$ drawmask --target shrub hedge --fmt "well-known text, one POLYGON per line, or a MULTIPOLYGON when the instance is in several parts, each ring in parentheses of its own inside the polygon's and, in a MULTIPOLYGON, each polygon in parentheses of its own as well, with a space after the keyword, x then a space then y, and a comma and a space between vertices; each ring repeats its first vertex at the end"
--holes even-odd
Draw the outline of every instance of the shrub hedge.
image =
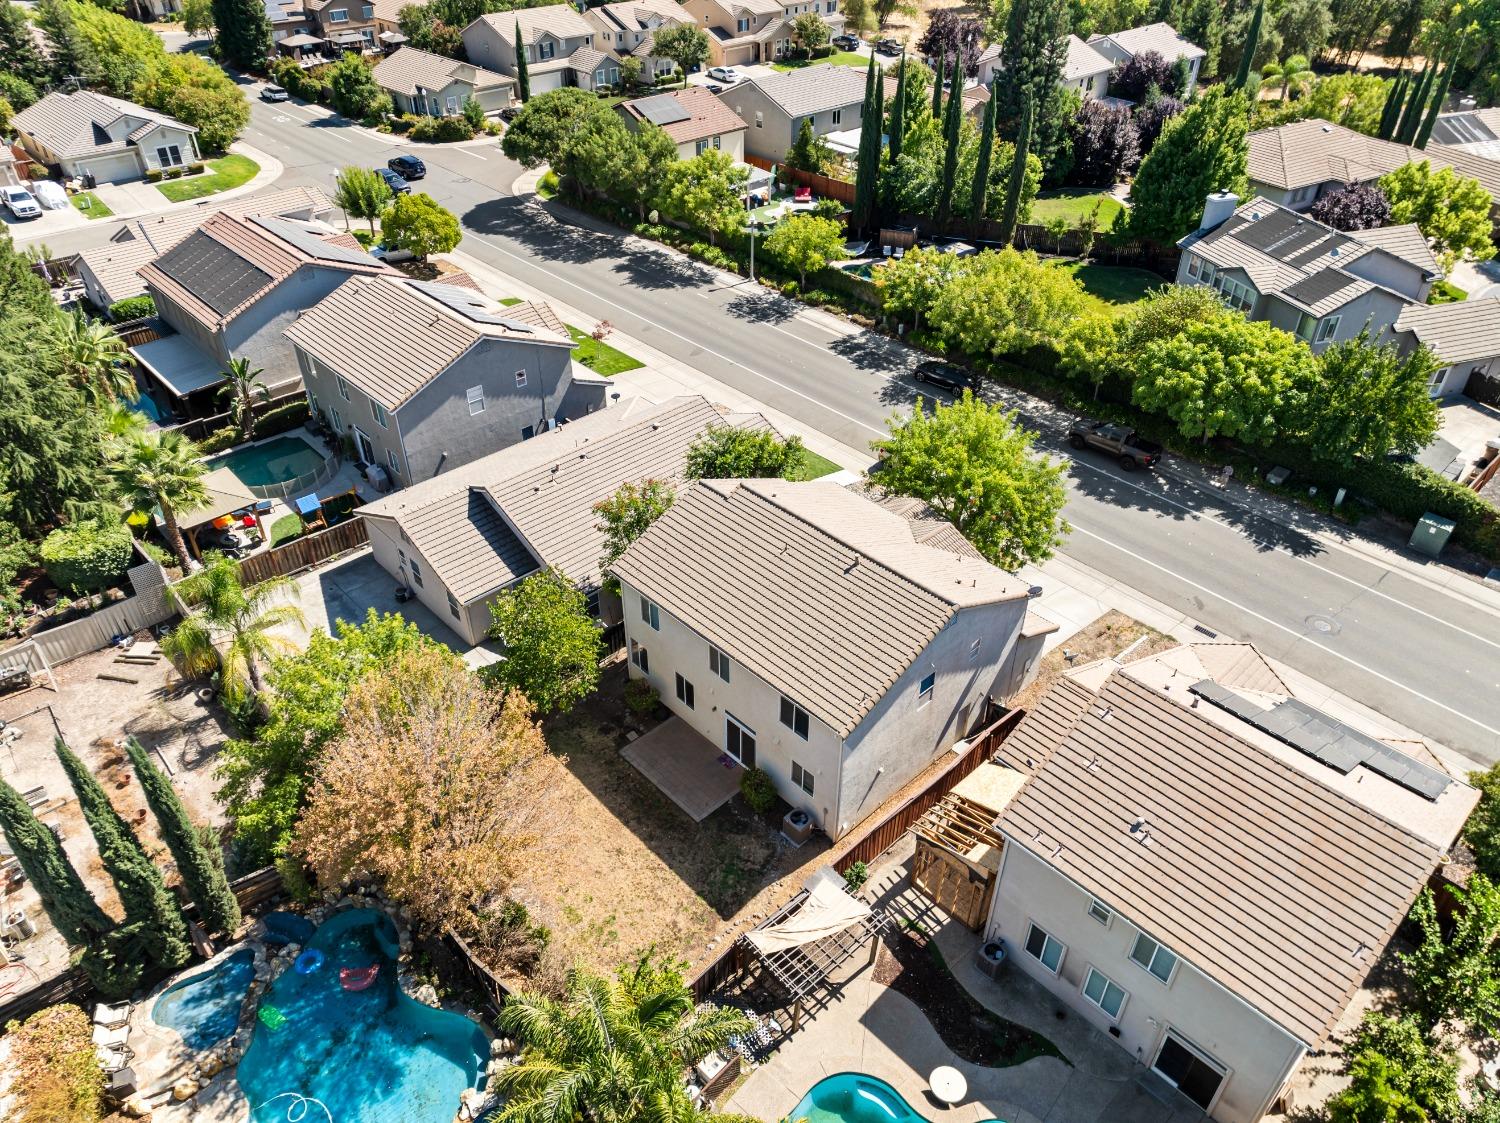
POLYGON ((104 524, 96 520, 83 520, 53 530, 40 545, 40 557, 48 576, 61 588, 75 593, 94 592, 107 587, 124 574, 132 562, 132 534, 124 523, 104 524))
POLYGON ((111 319, 116 322, 128 321, 154 315, 156 310, 153 298, 148 294, 125 298, 110 305, 108 312, 111 319))
POLYGON ((770 810, 776 801, 777 797, 774 783, 768 773, 759 767, 752 767, 743 772, 740 783, 741 792, 748 805, 758 814, 762 814, 770 810))
POLYGON ((409 134, 411 139, 418 142, 439 143, 462 141, 472 139, 475 133, 473 126, 463 116, 419 118, 413 126, 409 134))

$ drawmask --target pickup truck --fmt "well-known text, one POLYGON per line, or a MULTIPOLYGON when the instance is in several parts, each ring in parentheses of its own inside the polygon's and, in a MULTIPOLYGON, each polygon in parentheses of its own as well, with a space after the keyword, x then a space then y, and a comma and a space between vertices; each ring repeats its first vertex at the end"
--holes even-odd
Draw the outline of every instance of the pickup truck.
POLYGON ((1107 422, 1092 422, 1082 418, 1073 424, 1069 433, 1069 443, 1075 449, 1093 448, 1113 455, 1125 471, 1133 471, 1140 467, 1152 468, 1159 462, 1162 451, 1162 445, 1141 439, 1130 427, 1107 422))

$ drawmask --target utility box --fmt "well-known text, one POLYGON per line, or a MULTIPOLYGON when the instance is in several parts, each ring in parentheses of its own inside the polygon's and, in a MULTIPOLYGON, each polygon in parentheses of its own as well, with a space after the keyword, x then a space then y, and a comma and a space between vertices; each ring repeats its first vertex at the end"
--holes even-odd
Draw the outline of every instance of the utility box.
POLYGON ((1428 512, 1416 524, 1408 545, 1413 549, 1432 558, 1438 557, 1455 529, 1454 521, 1428 512))

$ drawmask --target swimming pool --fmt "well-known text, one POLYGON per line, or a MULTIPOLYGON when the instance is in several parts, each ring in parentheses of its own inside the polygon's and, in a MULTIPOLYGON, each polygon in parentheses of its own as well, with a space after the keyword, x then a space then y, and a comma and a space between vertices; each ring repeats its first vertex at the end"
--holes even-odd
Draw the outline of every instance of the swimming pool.
POLYGON ((322 453, 300 437, 289 435, 284 435, 239 449, 208 461, 209 469, 228 468, 245 484, 252 489, 282 483, 316 473, 326 461, 322 453))
POLYGON ((152 1009, 151 1018, 158 1024, 178 1031, 193 1050, 206 1051, 229 1037, 236 1030, 245 994, 254 975, 254 955, 247 949, 233 954, 211 969, 174 984, 161 994, 152 1009))
MULTIPOLYGON (((250 1104, 252 1123, 284 1123, 304 1098, 321 1102, 333 1123, 450 1123, 458 1109, 460 1092, 475 1084, 488 1055, 488 1040, 473 1021, 413 1001, 400 992, 394 967, 399 950, 394 923, 381 911, 360 908, 339 913, 320 925, 307 947, 323 952, 324 963, 308 975, 288 968, 265 994, 249 1045, 238 1067, 238 1080, 250 1104), (374 983, 361 990, 347 990, 340 982, 341 969, 360 970, 379 965, 374 983), (266 1024, 268 1006, 281 1016, 269 1015, 278 1028, 266 1024)), ((324 1119, 315 1108, 306 1117, 307 1123, 324 1119)))
MULTIPOLYGON (((861 1073, 841 1073, 826 1078, 816 1083, 788 1115, 788 1119, 813 1123, 929 1123, 926 1117, 915 1112, 892 1086, 877 1078, 861 1073)), ((1005 1123, 999 1119, 988 1123, 1005 1123)))

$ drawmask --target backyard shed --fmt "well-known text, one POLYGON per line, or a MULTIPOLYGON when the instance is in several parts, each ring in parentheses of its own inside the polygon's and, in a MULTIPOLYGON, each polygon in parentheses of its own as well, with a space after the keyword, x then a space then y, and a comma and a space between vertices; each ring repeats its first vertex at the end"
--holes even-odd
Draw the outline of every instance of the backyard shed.
POLYGON ((993 824, 1025 781, 1025 774, 1000 763, 984 762, 960 782, 915 824, 916 848, 912 864, 912 883, 934 902, 970 928, 979 931, 988 915, 1004 843, 993 824))

